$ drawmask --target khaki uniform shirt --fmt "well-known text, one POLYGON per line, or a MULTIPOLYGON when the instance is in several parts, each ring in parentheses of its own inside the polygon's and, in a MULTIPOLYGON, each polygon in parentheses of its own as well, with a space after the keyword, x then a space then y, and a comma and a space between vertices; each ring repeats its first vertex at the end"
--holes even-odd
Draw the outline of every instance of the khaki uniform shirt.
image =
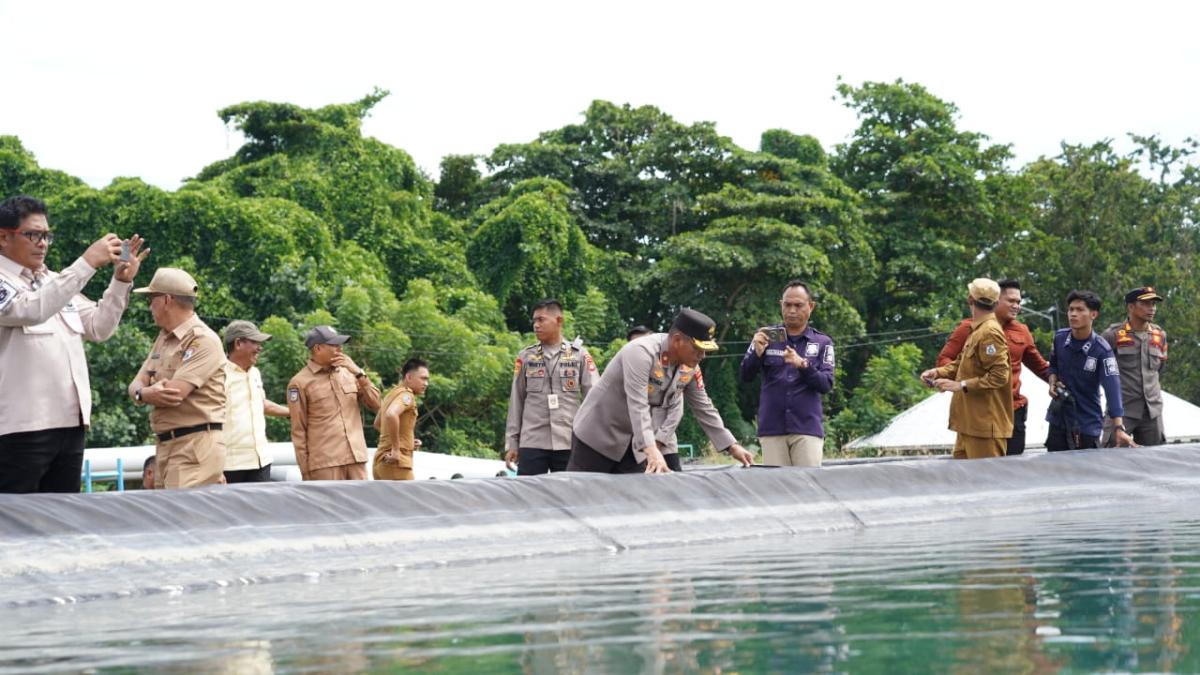
POLYGON ((171 331, 161 330, 138 374, 139 379, 145 377, 150 385, 169 380, 177 380, 193 385, 193 391, 177 407, 153 407, 150 413, 151 428, 156 433, 208 423, 223 423, 225 419, 225 357, 220 338, 194 314, 171 331))
POLYGON ((1155 324, 1149 324, 1147 331, 1136 332, 1126 321, 1110 325, 1102 336, 1114 350, 1120 376, 1122 399, 1125 417, 1140 419, 1156 419, 1161 416, 1163 403, 1160 376, 1168 357, 1167 339, 1165 331, 1155 324))
POLYGON ((413 465, 413 454, 415 447, 415 428, 418 412, 415 396, 409 388, 403 385, 399 385, 386 395, 380 407, 380 412, 376 419, 376 426, 381 432, 374 462, 377 467, 390 456, 396 462, 386 462, 392 466, 411 469, 413 465), (393 422, 391 412, 398 414, 398 421, 393 422))
POLYGON ((586 349, 565 342, 549 348, 538 343, 526 348, 519 353, 515 363, 506 428, 506 448, 514 450, 520 448, 569 451, 571 446, 571 428, 581 402, 591 388, 593 379, 597 376, 595 364, 586 349))
POLYGON ((225 471, 254 470, 271 464, 273 460, 266 435, 265 392, 260 370, 252 366, 248 372, 235 363, 227 360, 225 366, 226 411, 223 431, 226 450, 225 471))
POLYGON ((366 462, 367 454, 360 404, 372 412, 379 411, 380 393, 367 378, 357 378, 344 368, 325 368, 311 360, 288 383, 288 405, 290 413, 293 444, 302 473, 318 469, 366 462))
POLYGON ((737 441, 727 429, 704 389, 701 371, 682 365, 673 368, 667 361, 668 335, 662 333, 637 339, 623 347, 608 365, 577 412, 573 432, 581 441, 613 461, 619 461, 631 444, 638 462, 645 461, 643 449, 659 442, 669 444, 673 442, 685 399, 694 416, 714 446, 720 451, 728 448, 737 441), (653 408, 662 408, 663 412, 655 413, 653 408))
POLYGON ((1004 332, 993 313, 972 321, 971 332, 962 350, 953 362, 937 369, 939 377, 966 382, 966 392, 956 390, 951 401, 949 428, 961 434, 984 438, 1007 438, 1012 437, 1014 418, 1008 343, 1004 332))
POLYGON ((98 305, 79 293, 96 272, 82 257, 60 273, 40 269, 35 285, 33 272, 0 254, 0 435, 89 425, 92 404, 90 380, 82 340, 104 341, 114 333, 127 305, 131 284, 112 280, 98 305))

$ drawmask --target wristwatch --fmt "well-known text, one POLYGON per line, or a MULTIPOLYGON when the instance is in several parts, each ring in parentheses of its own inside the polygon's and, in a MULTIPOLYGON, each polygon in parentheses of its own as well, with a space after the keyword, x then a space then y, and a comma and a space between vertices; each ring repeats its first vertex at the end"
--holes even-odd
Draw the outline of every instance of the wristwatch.
POLYGON ((142 396, 142 392, 140 388, 134 393, 134 399, 137 404, 143 403, 142 396))
POLYGON ((360 378, 365 377, 365 370, 360 369, 356 375, 355 376, 356 379, 360 378))
POLYGON ((962 380, 964 381, 960 381, 960 386, 963 393, 967 393, 967 384, 966 380, 962 380))

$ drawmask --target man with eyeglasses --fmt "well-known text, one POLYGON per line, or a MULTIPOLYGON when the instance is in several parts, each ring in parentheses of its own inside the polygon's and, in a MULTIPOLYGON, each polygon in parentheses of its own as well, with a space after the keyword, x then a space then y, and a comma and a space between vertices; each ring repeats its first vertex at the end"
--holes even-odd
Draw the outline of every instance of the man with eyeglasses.
POLYGON ((195 313, 199 285, 185 270, 174 268, 159 268, 148 286, 133 291, 148 296, 151 315, 160 332, 139 372, 127 390, 136 403, 151 406, 150 423, 156 438, 156 487, 171 489, 197 487, 222 482, 225 457, 223 430, 225 415, 225 358, 220 339, 195 313))
POLYGON ((82 340, 105 341, 114 333, 127 305, 130 285, 149 250, 140 251, 142 240, 136 234, 128 243, 128 259, 121 262, 122 240, 110 232, 90 245, 79 258, 61 272, 51 272, 44 262, 54 238, 48 223, 48 212, 44 202, 23 194, 0 202, 0 493, 79 492, 85 433, 91 421, 91 386, 82 340), (98 304, 79 293, 100 267, 117 262, 112 280, 98 304))

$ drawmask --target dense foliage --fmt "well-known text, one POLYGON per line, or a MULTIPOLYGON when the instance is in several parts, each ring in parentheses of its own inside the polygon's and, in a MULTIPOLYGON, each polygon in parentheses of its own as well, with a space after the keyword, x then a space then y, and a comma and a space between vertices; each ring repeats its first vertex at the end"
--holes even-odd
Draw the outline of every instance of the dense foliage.
MULTIPOLYGON (((158 266, 180 266, 193 272, 202 285, 199 313, 218 331, 233 318, 251 318, 273 335, 260 364, 271 397, 281 400, 285 383, 307 358, 300 337, 309 326, 328 322, 355 336, 348 351, 381 385, 390 386, 403 359, 416 354, 432 362, 433 384, 423 404, 419 431, 427 450, 485 456, 501 447, 513 357, 529 336, 529 307, 544 296, 559 296, 569 308, 567 337, 583 336, 602 365, 621 345, 625 327, 637 322, 661 328, 681 306, 694 306, 717 318, 725 352, 704 362, 710 392, 738 437, 752 442, 758 386, 737 383, 736 365, 755 327, 778 320, 779 288, 792 277, 807 279, 817 296, 813 325, 835 337, 840 349, 837 384, 827 406, 831 446, 874 431, 894 413, 924 396, 914 374, 931 360, 945 333, 964 313, 965 282, 976 275, 1020 278, 1031 307, 1051 310, 1062 326, 1062 299, 1073 287, 1095 289, 1106 301, 1101 324, 1121 318, 1124 289, 1151 283, 1169 298, 1159 317, 1173 338, 1166 388, 1199 401, 1200 310, 1187 301, 1200 291, 1195 264, 1200 181, 1193 140, 1173 149, 1154 137, 1131 136, 1137 150, 1122 156, 1107 139, 1014 168, 1010 149, 959 127, 956 107, 915 84, 901 82, 838 86, 842 102, 857 113, 860 125, 846 143, 827 150, 814 138, 779 129, 766 131, 757 150, 740 148, 709 123, 682 124, 656 108, 595 101, 578 121, 524 143, 501 144, 486 156, 446 156, 435 185, 403 151, 361 134, 361 121, 387 92, 377 91, 357 102, 312 109, 270 102, 239 103, 218 113, 247 139, 233 156, 206 167, 174 193, 123 177, 98 190, 58 171, 42 168, 14 136, 0 136, 0 193, 30 193, 47 200, 58 238, 47 263, 60 269, 102 233, 142 234, 154 249, 139 279, 146 282, 158 266)), ((149 438, 145 413, 129 404, 123 392, 156 333, 144 304, 136 297, 122 327, 108 343, 89 346, 97 413, 89 442, 93 446, 137 444, 149 438)), ((688 418, 679 434, 686 443, 704 439, 688 418)), ((1027 316, 1044 347, 1051 324, 1027 316)), ((287 421, 271 420, 271 437, 287 439, 287 421)), ((103 273, 85 291, 98 298, 108 278, 103 273)))

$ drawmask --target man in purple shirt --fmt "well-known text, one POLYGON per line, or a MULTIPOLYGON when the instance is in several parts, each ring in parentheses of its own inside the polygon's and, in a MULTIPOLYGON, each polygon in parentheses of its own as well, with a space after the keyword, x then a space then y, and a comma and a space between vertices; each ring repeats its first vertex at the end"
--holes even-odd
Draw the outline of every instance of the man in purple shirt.
POLYGON ((822 396, 832 389, 835 366, 834 346, 831 338, 810 326, 808 321, 816 305, 806 284, 794 279, 785 286, 781 301, 783 324, 756 331, 741 364, 740 372, 743 382, 752 382, 761 369, 763 375, 758 420, 758 433, 765 465, 819 467, 822 461, 824 438, 822 396))

